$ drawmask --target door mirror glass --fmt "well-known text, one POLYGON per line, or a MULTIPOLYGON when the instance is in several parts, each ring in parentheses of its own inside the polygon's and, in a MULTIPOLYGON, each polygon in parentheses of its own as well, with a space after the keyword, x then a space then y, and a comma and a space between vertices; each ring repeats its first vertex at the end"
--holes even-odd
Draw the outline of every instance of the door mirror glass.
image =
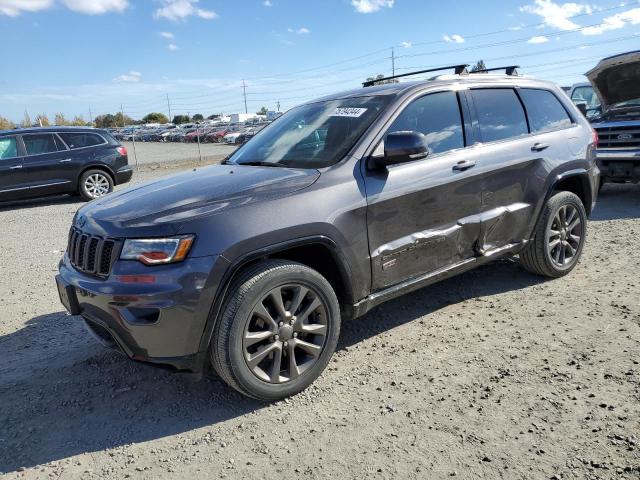
POLYGON ((413 161, 427 157, 429 151, 425 137, 422 133, 414 131, 396 131, 388 134, 384 141, 384 155, 376 159, 376 163, 380 166, 384 166, 413 161))
POLYGON ((575 102, 575 104, 579 111, 586 117, 587 115, 587 104, 584 102, 575 102))

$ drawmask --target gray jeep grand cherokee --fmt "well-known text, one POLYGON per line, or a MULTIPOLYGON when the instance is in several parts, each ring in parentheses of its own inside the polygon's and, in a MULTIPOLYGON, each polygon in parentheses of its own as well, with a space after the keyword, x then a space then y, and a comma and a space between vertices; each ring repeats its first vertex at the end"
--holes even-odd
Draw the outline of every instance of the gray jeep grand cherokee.
POLYGON ((222 165, 210 166, 122 190, 81 207, 73 220, 68 246, 56 278, 61 300, 71 314, 80 315, 98 338, 134 359, 201 373, 209 363, 228 384, 247 395, 267 401, 299 393, 320 375, 335 350, 342 320, 358 317, 382 302, 505 256, 519 255, 523 267, 537 274, 556 278, 573 270, 584 246, 588 216, 595 204, 600 173, 595 163, 593 129, 564 93, 552 83, 511 75, 469 74, 460 66, 457 73, 418 82, 388 84, 339 93, 293 108, 233 153, 222 165))

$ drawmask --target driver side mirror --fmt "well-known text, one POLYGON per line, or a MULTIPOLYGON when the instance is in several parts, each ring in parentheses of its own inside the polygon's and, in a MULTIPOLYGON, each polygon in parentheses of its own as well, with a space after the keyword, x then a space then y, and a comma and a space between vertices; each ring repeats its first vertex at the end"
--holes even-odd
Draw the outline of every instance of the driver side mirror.
POLYGON ((384 155, 373 159, 376 166, 381 167, 427 158, 429 151, 425 137, 422 133, 414 131, 396 131, 388 134, 384 141, 384 155))
POLYGON ((587 115, 587 104, 583 102, 576 102, 575 104, 579 111, 586 117, 587 115))

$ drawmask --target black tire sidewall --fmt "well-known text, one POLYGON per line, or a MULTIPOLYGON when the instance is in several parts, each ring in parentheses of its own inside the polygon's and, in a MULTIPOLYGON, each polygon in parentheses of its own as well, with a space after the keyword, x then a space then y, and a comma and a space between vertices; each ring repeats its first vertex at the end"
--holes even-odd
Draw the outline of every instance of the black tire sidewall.
POLYGON ((301 264, 299 268, 282 269, 271 272, 259 280, 245 293, 243 301, 234 313, 233 322, 229 330, 229 337, 227 345, 230 365, 234 378, 243 390, 247 391, 252 396, 265 400, 274 400, 293 395, 303 390, 316 380, 327 366, 336 348, 340 330, 341 321, 338 301, 330 285, 321 275, 301 264), (242 343, 246 323, 251 312, 258 301, 271 290, 279 286, 293 283, 303 285, 308 288, 312 288, 321 298, 327 309, 328 330, 323 349, 316 363, 295 380, 280 384, 271 384, 256 377, 246 363, 242 343))

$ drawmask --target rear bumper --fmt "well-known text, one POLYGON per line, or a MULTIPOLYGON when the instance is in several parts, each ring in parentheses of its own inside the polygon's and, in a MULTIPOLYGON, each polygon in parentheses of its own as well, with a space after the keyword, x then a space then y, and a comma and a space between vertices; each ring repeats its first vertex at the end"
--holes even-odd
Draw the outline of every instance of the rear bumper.
POLYGON ((177 264, 158 267, 147 267, 134 261, 116 261, 110 276, 105 281, 84 274, 73 269, 66 254, 59 266, 58 280, 69 286, 77 298, 77 304, 80 314, 94 336, 107 346, 118 350, 133 360, 169 366, 179 370, 201 371, 206 359, 206 351, 200 351, 201 341, 217 286, 216 272, 220 268, 220 256, 193 258, 177 264))
POLYGON ((117 185, 129 182, 133 175, 133 169, 130 165, 126 165, 121 167, 117 170, 116 175, 115 182, 117 185))

